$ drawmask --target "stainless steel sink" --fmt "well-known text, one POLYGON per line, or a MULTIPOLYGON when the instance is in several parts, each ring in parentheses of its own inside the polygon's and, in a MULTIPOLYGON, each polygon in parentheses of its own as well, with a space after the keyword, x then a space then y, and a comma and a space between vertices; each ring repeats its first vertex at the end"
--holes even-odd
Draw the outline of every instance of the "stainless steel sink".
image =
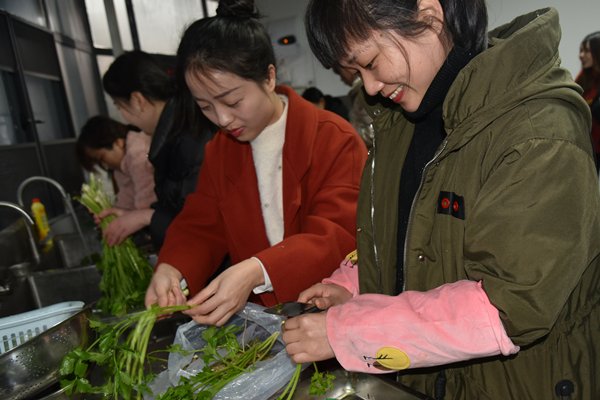
POLYGON ((6 292, 0 293, 0 318, 32 310, 37 308, 26 278, 15 279, 5 280, 6 292))
POLYGON ((97 254, 101 252, 100 234, 88 213, 84 210, 85 214, 81 211, 76 214, 81 228, 81 233, 77 231, 73 218, 68 214, 64 214, 49 220, 51 232, 53 236, 54 250, 57 254, 58 259, 62 268, 71 268, 88 264, 89 257, 95 253, 97 254))
POLYGON ((324 370, 327 370, 336 377, 333 382, 333 388, 329 390, 326 394, 317 397, 309 395, 310 382, 310 378, 313 372, 312 368, 305 369, 292 400, 306 400, 325 399, 348 400, 432 400, 427 396, 416 392, 404 386, 383 378, 378 375, 349 372, 344 370, 335 362, 331 361, 324 365, 324 370))
POLYGON ((61 302, 78 300, 89 304, 99 299, 100 295, 99 285, 100 281, 100 275, 95 265, 84 266, 84 267, 52 269, 32 272, 23 277, 16 277, 10 280, 10 290, 6 293, 0 295, 0 317, 17 314, 61 302))
POLYGON ((82 267, 53 269, 35 272, 28 276, 27 280, 35 303, 38 308, 54 304, 65 301, 71 301, 78 300, 88 304, 92 303, 100 298, 100 275, 95 265, 91 265, 82 267))
POLYGON ((71 214, 63 214, 49 220, 54 244, 40 249, 38 258, 32 257, 32 251, 29 247, 23 221, 19 221, 0 232, 0 317, 16 314, 64 301, 79 300, 89 303, 97 300, 100 296, 99 286, 100 275, 93 263, 93 255, 101 252, 100 234, 86 209, 78 209, 77 215, 81 231, 77 230, 71 214), (15 268, 27 264, 27 268, 15 268))

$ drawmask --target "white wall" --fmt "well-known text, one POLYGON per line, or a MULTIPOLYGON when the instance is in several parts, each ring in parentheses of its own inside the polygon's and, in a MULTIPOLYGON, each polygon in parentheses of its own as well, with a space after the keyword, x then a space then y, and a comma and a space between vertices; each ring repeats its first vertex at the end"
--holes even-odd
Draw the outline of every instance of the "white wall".
MULTIPOLYGON (((290 33, 294 33, 297 37, 299 49, 302 54, 300 59, 295 59, 290 72, 289 68, 281 78, 285 79, 291 76, 292 80, 292 85, 300 94, 305 87, 314 86, 318 87, 323 93, 336 96, 345 95, 350 88, 344 84, 336 74, 329 70, 324 69, 311 52, 305 32, 303 19, 308 0, 254 0, 261 14, 265 17, 263 21, 268 28, 269 21, 278 21, 290 18, 295 19, 295 23, 290 25, 290 33)), ((278 38, 271 38, 275 40, 278 38)))
MULTIPOLYGON (((579 46, 583 37, 590 32, 600 30, 600 0, 488 0, 489 27, 494 28, 513 19, 517 16, 533 10, 550 6, 554 7, 559 11, 562 30, 562 40, 559 48, 563 65, 575 76, 581 67, 578 57, 579 46)), ((333 72, 324 69, 311 53, 304 31, 303 19, 304 13, 308 0, 255 0, 257 6, 265 18, 264 22, 267 26, 270 20, 279 20, 292 17, 296 21, 290 28, 295 31, 300 49, 302 59, 296 59, 293 64, 297 70, 291 73, 292 84, 299 92, 306 86, 317 86, 325 93, 333 95, 345 95, 348 89, 333 72)))

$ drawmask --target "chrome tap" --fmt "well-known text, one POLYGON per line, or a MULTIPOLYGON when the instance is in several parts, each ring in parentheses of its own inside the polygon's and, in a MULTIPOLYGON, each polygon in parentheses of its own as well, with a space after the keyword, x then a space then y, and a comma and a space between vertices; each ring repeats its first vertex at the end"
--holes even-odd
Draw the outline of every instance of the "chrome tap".
POLYGON ((40 254, 37 246, 37 242, 33 233, 32 226, 35 226, 35 222, 24 209, 13 203, 4 201, 0 201, 0 206, 3 206, 11 208, 19 212, 26 221, 27 222, 25 225, 27 232, 32 252, 36 265, 39 265, 41 260, 40 254))
POLYGON ((24 180, 19 186, 17 190, 17 200, 21 207, 25 207, 23 201, 22 196, 24 188, 30 183, 34 181, 43 181, 51 184, 59 191, 66 209, 71 216, 73 220, 75 227, 84 247, 85 252, 87 255, 91 254, 90 250, 78 220, 70 198, 62 186, 56 180, 42 176, 33 176, 24 180))

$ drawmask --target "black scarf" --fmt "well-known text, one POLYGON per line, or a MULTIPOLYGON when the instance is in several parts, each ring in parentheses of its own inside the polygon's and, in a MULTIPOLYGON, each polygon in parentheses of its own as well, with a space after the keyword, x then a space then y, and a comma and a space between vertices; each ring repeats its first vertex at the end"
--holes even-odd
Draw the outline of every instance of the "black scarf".
POLYGON ((396 293, 402 292, 404 284, 404 246, 407 232, 409 215, 412 207, 413 200, 419 187, 425 165, 434 157, 436 151, 443 141, 446 135, 442 114, 442 106, 449 89, 459 72, 474 56, 463 49, 455 47, 450 52, 445 62, 438 72, 424 96, 418 109, 413 112, 404 112, 405 117, 415 125, 414 134, 402 170, 400 180, 400 192, 398 208, 397 255, 396 293))

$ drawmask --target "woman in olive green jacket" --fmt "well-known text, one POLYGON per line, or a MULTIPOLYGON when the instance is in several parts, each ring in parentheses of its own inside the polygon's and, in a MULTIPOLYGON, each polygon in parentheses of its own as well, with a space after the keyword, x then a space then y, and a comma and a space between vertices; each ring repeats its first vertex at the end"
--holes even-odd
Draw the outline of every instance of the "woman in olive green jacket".
POLYGON ((560 34, 556 10, 546 9, 522 16, 486 35, 486 14, 484 1, 312 0, 307 9, 307 30, 312 49, 323 64, 353 69, 363 80, 375 126, 375 142, 363 176, 358 213, 358 268, 352 256, 332 277, 302 293, 299 300, 315 302, 328 313, 303 316, 286 321, 284 336, 288 351, 297 363, 336 357, 346 369, 375 373, 398 371, 398 380, 434 397, 452 399, 537 399, 565 398, 586 400, 600 398, 600 198, 589 136, 590 114, 568 72, 561 68, 557 50, 560 34))

